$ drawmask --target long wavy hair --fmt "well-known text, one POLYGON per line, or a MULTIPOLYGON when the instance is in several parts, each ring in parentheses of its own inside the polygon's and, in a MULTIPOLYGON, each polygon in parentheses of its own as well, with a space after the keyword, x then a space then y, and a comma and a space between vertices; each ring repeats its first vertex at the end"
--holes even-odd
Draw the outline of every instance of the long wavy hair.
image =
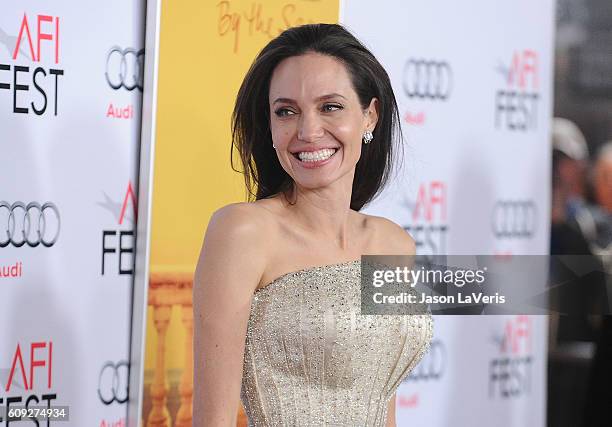
POLYGON ((287 29, 266 45, 253 62, 244 79, 238 93, 232 117, 232 146, 230 154, 232 169, 244 175, 247 197, 250 201, 266 198, 279 193, 285 194, 293 189, 293 180, 282 167, 273 148, 270 126, 269 93, 271 77, 276 66, 284 59, 312 52, 330 56, 342 62, 346 67, 362 108, 367 109, 373 97, 378 99, 378 121, 373 133, 374 139, 370 144, 362 145, 362 152, 355 171, 350 208, 358 211, 378 194, 386 184, 391 172, 397 146, 402 147, 400 122, 397 104, 387 72, 369 50, 341 25, 333 24, 310 24, 287 29), (239 153, 242 164, 242 171, 234 168, 233 153, 235 147, 239 153))

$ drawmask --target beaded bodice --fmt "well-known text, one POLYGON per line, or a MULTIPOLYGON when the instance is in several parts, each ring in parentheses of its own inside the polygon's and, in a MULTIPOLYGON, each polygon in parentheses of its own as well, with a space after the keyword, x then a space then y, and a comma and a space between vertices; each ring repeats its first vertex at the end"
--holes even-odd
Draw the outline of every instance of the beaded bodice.
POLYGON ((241 398, 251 426, 385 426, 388 402, 401 382, 416 365, 428 349, 433 332, 431 314, 407 315, 362 315, 360 311, 360 260, 309 268, 283 275, 255 293, 252 302, 246 337, 241 398))

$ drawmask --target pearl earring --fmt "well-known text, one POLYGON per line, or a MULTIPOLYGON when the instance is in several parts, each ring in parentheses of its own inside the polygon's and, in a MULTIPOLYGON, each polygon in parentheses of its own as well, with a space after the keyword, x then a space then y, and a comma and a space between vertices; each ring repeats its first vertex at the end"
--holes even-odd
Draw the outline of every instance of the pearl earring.
POLYGON ((369 144, 373 139, 373 135, 371 131, 366 131, 363 135, 363 143, 365 144, 369 144))

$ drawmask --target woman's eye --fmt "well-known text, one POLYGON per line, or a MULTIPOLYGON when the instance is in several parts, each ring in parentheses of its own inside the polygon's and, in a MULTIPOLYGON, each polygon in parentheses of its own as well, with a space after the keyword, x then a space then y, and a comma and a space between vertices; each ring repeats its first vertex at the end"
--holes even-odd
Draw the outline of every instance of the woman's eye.
POLYGON ((275 111, 275 114, 279 117, 284 117, 289 116, 295 114, 292 110, 285 108, 280 108, 275 111))
POLYGON ((325 104, 322 109, 326 112, 330 112, 342 109, 343 108, 341 105, 335 104, 325 104))

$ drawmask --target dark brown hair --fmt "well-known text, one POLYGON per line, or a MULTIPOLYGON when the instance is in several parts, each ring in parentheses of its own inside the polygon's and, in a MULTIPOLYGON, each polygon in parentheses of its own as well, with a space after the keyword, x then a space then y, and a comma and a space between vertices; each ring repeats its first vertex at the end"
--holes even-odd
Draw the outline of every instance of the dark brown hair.
POLYGON ((330 56, 342 62, 346 67, 363 110, 367 109, 373 97, 378 99, 378 122, 373 133, 374 139, 370 144, 362 145, 362 152, 356 168, 352 191, 351 208, 358 211, 378 194, 387 182, 392 171, 394 147, 401 136, 397 103, 387 73, 371 52, 340 24, 311 24, 287 29, 264 47, 251 66, 244 79, 238 93, 232 117, 232 168, 236 171, 233 162, 234 145, 240 154, 248 197, 258 200, 292 189, 294 182, 282 167, 273 148, 270 126, 269 95, 271 76, 276 66, 284 59, 313 52, 330 56), (255 185, 256 193, 252 192, 255 185))

